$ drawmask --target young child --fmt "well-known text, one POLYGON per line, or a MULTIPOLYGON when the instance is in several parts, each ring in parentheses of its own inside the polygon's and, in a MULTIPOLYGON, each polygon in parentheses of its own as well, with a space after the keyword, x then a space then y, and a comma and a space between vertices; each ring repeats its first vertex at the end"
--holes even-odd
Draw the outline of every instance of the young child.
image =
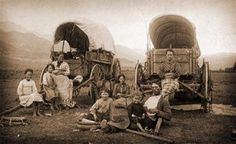
POLYGON ((52 64, 48 64, 46 68, 47 72, 46 73, 45 72, 43 76, 43 80, 42 82, 44 90, 46 93, 46 98, 45 96, 46 101, 51 102, 51 109, 54 110, 59 110, 58 101, 58 96, 59 94, 57 89, 56 84, 53 79, 53 72, 55 69, 54 65, 52 64))
POLYGON ((110 106, 113 100, 111 99, 113 98, 109 98, 109 94, 108 91, 104 90, 101 93, 101 98, 96 101, 94 105, 90 108, 90 118, 92 115, 92 119, 96 121, 102 121, 103 119, 108 120, 109 120, 110 106))
POLYGON ((26 78, 21 81, 20 82, 17 89, 17 94, 19 95, 20 105, 24 106, 25 107, 30 107, 28 106, 33 105, 33 116, 42 116, 42 114, 40 112, 40 103, 43 102, 42 95, 37 92, 36 84, 35 84, 34 80, 30 79, 32 78, 33 70, 31 69, 26 69, 24 73, 26 78))
POLYGON ((145 117, 145 111, 142 104, 141 103, 141 98, 140 94, 136 93, 134 94, 136 95, 134 95, 132 103, 128 106, 128 110, 129 116, 131 122, 129 127, 132 129, 137 130, 141 130, 142 132, 146 132, 145 131, 142 126, 143 120, 145 117))

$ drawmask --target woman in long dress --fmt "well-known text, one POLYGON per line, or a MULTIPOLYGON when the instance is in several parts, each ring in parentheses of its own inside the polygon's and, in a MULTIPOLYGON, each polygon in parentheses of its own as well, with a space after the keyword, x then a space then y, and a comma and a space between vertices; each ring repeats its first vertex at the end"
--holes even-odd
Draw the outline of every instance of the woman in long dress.
POLYGON ((51 63, 55 66, 55 70, 52 72, 55 74, 54 79, 55 83, 56 83, 59 94, 60 100, 61 98, 61 103, 64 107, 68 107, 70 108, 74 107, 76 103, 72 100, 73 84, 72 80, 69 79, 68 76, 70 73, 70 69, 68 63, 67 64, 64 60, 64 54, 62 53, 60 53, 57 60, 51 63))
POLYGON ((25 73, 25 79, 21 80, 18 86, 17 91, 18 96, 19 94, 20 105, 21 105, 25 107, 29 107, 29 106, 33 105, 33 116, 42 116, 42 114, 40 112, 40 103, 42 103, 43 102, 42 95, 37 92, 36 84, 35 84, 34 80, 30 79, 32 78, 33 70, 31 69, 26 69, 24 75, 25 73))

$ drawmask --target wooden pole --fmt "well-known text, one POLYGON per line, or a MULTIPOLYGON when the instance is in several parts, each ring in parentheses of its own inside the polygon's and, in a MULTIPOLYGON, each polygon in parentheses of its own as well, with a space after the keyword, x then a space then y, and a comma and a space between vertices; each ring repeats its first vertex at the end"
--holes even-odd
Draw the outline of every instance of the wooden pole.
POLYGON ((196 91, 190 87, 186 84, 183 83, 179 81, 179 84, 185 88, 192 92, 203 99, 205 99, 205 96, 204 96, 200 93, 196 91))
POLYGON ((77 122, 79 126, 80 125, 86 125, 93 126, 97 125, 97 126, 101 124, 95 123, 87 123, 81 122, 77 122))
POLYGON ((205 77, 206 75, 205 80, 205 98, 209 97, 208 96, 208 63, 205 63, 205 77))
POLYGON ((95 78, 91 78, 87 80, 82 83, 73 90, 81 89, 79 88, 83 87, 93 80, 95 78))
POLYGON ((14 121, 22 121, 20 122, 26 121, 26 118, 24 117, 9 117, 3 116, 2 115, 1 120, 14 121))
MULTIPOLYGON (((145 137, 154 139, 162 141, 169 143, 174 143, 174 141, 169 139, 158 136, 148 134, 144 132, 140 132, 128 129, 126 129, 126 133, 127 132, 143 136, 145 137)), ((80 121, 82 122, 78 122, 77 127, 78 128, 82 130, 90 130, 92 128, 99 128, 101 127, 99 123, 94 121, 94 123, 83 121, 84 122, 80 121)), ((156 128, 158 133, 162 122, 162 118, 159 118, 157 123, 156 126, 155 132, 156 132, 156 128)))
POLYGON ((174 143, 174 141, 163 137, 151 135, 143 132, 133 131, 135 130, 126 129, 126 133, 127 132, 134 134, 135 134, 149 138, 156 139, 154 140, 158 140, 168 143, 174 143))
POLYGON ((64 52, 64 48, 65 40, 63 40, 62 48, 62 52, 64 52))
POLYGON ((0 113, 0 117, 1 116, 8 114, 21 108, 21 105, 18 105, 14 107, 4 111, 0 113))

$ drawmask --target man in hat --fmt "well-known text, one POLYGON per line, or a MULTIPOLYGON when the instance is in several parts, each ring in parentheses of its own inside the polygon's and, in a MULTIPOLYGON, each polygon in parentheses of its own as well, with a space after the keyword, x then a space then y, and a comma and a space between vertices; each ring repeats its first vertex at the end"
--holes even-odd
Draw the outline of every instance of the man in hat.
POLYGON ((171 120, 171 108, 168 99, 165 98, 166 95, 168 95, 168 91, 163 91, 161 95, 160 92, 161 91, 160 87, 155 83, 152 84, 152 89, 153 93, 151 97, 150 96, 144 104, 144 108, 146 111, 145 125, 147 129, 153 129, 156 125, 158 118, 162 118, 169 121, 171 120))

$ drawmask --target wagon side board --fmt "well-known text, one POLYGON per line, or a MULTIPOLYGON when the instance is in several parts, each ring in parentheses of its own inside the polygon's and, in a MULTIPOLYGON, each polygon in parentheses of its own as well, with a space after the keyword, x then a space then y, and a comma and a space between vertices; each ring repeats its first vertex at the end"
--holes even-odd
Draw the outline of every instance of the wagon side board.
MULTIPOLYGON (((181 49, 177 48, 173 48, 173 49, 175 53, 175 57, 176 61, 180 64, 181 68, 181 75, 188 75, 197 74, 197 67, 198 69, 197 59, 198 58, 194 57, 194 51, 190 48, 181 49)), ((149 73, 150 71, 149 75, 155 74, 159 74, 160 72, 160 67, 163 62, 165 58, 166 53, 166 49, 152 49, 150 52, 150 53, 147 60, 147 70, 150 70, 149 73)))

